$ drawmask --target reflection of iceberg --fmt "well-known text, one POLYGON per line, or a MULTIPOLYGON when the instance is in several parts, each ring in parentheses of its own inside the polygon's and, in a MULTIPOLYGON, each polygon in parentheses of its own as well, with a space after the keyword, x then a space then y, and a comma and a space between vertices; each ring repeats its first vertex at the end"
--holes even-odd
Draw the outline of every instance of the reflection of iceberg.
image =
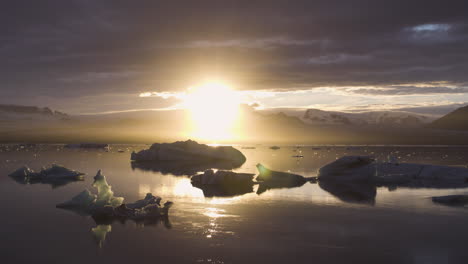
POLYGON ((239 196, 245 194, 254 192, 253 188, 253 184, 249 186, 249 185, 232 186, 220 185, 201 185, 193 184, 193 186, 198 188, 202 190, 205 197, 230 197, 239 196))
POLYGON ((237 173, 230 171, 225 171, 219 170, 215 172, 212 170, 207 170, 202 174, 195 175, 191 177, 191 182, 193 186, 202 189, 205 197, 212 197, 217 196, 221 197, 241 195, 247 193, 253 192, 253 187, 254 183, 253 180, 254 174, 241 173, 237 173))
POLYGON ((52 185, 53 188, 65 185, 71 182, 84 180, 83 173, 72 170, 59 165, 54 164, 50 167, 44 168, 39 172, 35 172, 35 171, 26 166, 20 168, 8 175, 19 183, 24 184, 33 184, 37 183, 48 184, 52 185))
POLYGON ((202 144, 198 144, 197 142, 190 140, 185 141, 179 141, 172 143, 165 143, 161 144, 157 143, 153 144, 149 149, 143 150, 137 153, 133 152, 131 156, 131 160, 138 161, 190 161, 203 162, 224 161, 228 161, 232 162, 234 166, 241 166, 246 160, 245 156, 238 150, 230 146, 222 146, 214 147, 202 144))
POLYGON ((231 170, 239 167, 239 166, 230 161, 211 161, 207 162, 191 161, 151 161, 135 162, 135 161, 131 163, 132 169, 139 169, 145 171, 151 171, 160 173, 165 174, 170 174, 178 176, 189 176, 208 169, 214 169, 231 170))
POLYGON ((442 204, 447 206, 462 207, 468 205, 468 195, 446 195, 448 196, 444 196, 432 197, 432 201, 435 203, 442 204))
POLYGON ((299 187, 303 186, 306 182, 307 181, 301 182, 288 182, 284 183, 278 182, 270 182, 266 181, 268 182, 260 182, 256 193, 259 194, 261 194, 271 189, 293 188, 299 187))
POLYGON ((323 181, 319 181, 319 187, 333 195, 339 199, 345 202, 358 203, 365 203, 374 204, 376 195, 376 186, 371 183, 359 183, 345 182, 323 181))
POLYGON ((257 194, 261 194, 268 190, 272 189, 289 188, 293 188, 303 186, 307 181, 312 179, 307 179, 303 176, 286 172, 273 171, 265 167, 261 164, 257 164, 257 168, 259 172, 259 174, 256 179, 259 183, 259 186, 257 190, 257 194))
POLYGON ((91 229, 91 231, 96 242, 98 243, 99 247, 103 247, 102 246, 106 238, 107 233, 111 232, 112 228, 111 225, 107 225, 103 224, 104 225, 98 225, 95 227, 91 229))

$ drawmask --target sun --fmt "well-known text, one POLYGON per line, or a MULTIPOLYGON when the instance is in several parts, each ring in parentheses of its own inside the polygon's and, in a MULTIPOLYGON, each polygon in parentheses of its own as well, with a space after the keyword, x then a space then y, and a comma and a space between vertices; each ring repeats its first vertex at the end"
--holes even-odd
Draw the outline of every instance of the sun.
POLYGON ((238 93, 226 85, 220 82, 209 82, 207 83, 189 88, 183 103, 186 109, 190 111, 192 123, 192 130, 189 135, 198 139, 214 141, 219 141, 233 139, 234 135, 234 126, 238 116, 240 101, 238 93))

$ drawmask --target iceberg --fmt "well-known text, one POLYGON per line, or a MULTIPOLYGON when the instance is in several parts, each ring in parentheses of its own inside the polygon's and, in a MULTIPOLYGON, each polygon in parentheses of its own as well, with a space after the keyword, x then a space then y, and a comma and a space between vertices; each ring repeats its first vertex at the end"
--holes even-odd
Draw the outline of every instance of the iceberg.
POLYGON ((131 156, 131 160, 140 162, 149 161, 192 161, 199 162, 222 161, 228 161, 232 162, 233 166, 241 166, 246 160, 245 156, 238 150, 230 146, 220 146, 214 147, 203 144, 200 144, 191 140, 179 141, 172 143, 155 143, 148 149, 137 152, 132 152, 131 156))
POLYGON ((274 171, 267 168, 261 164, 257 164, 256 166, 259 172, 259 174, 256 179, 257 181, 281 184, 285 186, 286 187, 290 186, 301 185, 308 181, 307 180, 306 178, 300 175, 284 172, 274 171))
POLYGON ((371 182, 377 185, 398 185, 414 187, 434 187, 463 186, 468 184, 468 168, 434 165, 409 163, 387 162, 379 162, 368 156, 345 156, 321 168, 319 171, 318 180, 323 181, 358 182, 371 182))
POLYGON ((257 168, 259 173, 256 179, 259 184, 257 191, 257 194, 261 194, 271 189, 291 188, 300 187, 308 181, 313 181, 314 179, 305 178, 303 176, 287 172, 274 171, 267 168, 261 164, 257 164, 257 168))
POLYGON ((206 185, 206 184, 210 185, 231 184, 253 184, 253 180, 254 174, 244 173, 237 173, 230 171, 219 170, 215 172, 212 170, 207 170, 202 174, 195 175, 191 177, 192 183, 196 183, 206 185))
POLYGON ((169 201, 165 203, 161 208, 160 204, 161 198, 148 193, 144 199, 125 205, 123 197, 115 197, 111 187, 107 182, 106 178, 102 173, 100 169, 94 179, 93 185, 97 190, 97 194, 93 194, 88 190, 83 191, 70 200, 57 205, 55 206, 59 208, 71 210, 80 214, 90 215, 98 222, 111 222, 114 220, 119 220, 124 221, 127 219, 135 220, 136 221, 159 217, 168 215, 168 211, 173 203, 169 201))
POLYGON ((212 170, 207 170, 202 174, 198 174, 191 177, 191 182, 193 186, 202 189, 205 197, 222 196, 234 196, 241 195, 247 193, 253 192, 253 187, 254 183, 253 180, 254 174, 242 173, 237 173, 230 171, 219 170, 215 172, 212 170))
POLYGON ((67 144, 63 147, 65 148, 74 149, 107 149, 109 148, 109 144, 93 143, 78 143, 76 144, 67 144))
POLYGON ((308 181, 313 181, 313 178, 306 178, 300 175, 290 173, 286 172, 273 171, 273 170, 267 168, 261 164, 257 164, 257 168, 259 172, 259 174, 256 179, 259 184, 259 186, 257 190, 257 194, 261 194, 271 189, 289 188, 293 188, 302 186, 308 181))
POLYGON ((196 161, 131 161, 131 167, 133 170, 138 169, 144 171, 151 171, 164 174, 171 174, 177 176, 190 176, 202 171, 209 169, 231 170, 239 167, 242 164, 235 164, 230 161, 208 161, 204 162, 196 161))
POLYGON ((44 168, 43 167, 41 171, 37 172, 26 166, 24 166, 9 174, 9 176, 13 178, 16 181, 23 184, 32 184, 36 183, 51 184, 54 188, 74 181, 84 181, 84 173, 69 169, 60 165, 53 164, 52 166, 44 168))

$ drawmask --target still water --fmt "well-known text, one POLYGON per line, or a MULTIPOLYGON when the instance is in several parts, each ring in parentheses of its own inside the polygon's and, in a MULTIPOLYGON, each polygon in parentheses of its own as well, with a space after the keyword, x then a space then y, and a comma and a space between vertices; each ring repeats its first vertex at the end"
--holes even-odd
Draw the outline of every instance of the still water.
MULTIPOLYGON (((64 149, 59 145, 41 145, 22 148, 14 145, 2 145, 0 149, 0 194, 1 206, 0 229, 0 263, 267 263, 468 263, 468 211, 466 207, 449 207, 432 203, 430 198, 437 195, 468 194, 468 189, 377 188, 375 196, 372 190, 344 190, 309 182, 294 188, 260 189, 256 185, 252 192, 230 197, 204 197, 212 195, 192 186, 188 174, 197 169, 178 164, 151 166, 136 166, 130 162, 130 152, 149 147, 142 145, 113 145, 109 152, 98 150, 76 150, 64 149), (70 211, 55 208, 56 204, 66 201, 86 188, 92 190, 93 175, 101 168, 116 196, 125 197, 126 203, 141 199, 149 192, 175 203, 169 212, 169 220, 145 226, 131 221, 109 225, 97 225, 91 217, 82 216, 70 211), (74 182, 63 186, 53 186, 46 184, 21 184, 6 175, 25 164, 36 170, 54 163, 86 173, 85 181, 74 182)), ((350 147, 342 146, 283 146, 278 151, 259 145, 255 149, 238 146, 247 158, 247 162, 234 171, 256 173, 256 164, 260 163, 273 170, 288 171, 308 177, 315 176, 320 167, 344 155, 371 155, 383 160, 396 156, 400 161, 461 166, 468 166, 468 147, 428 146, 419 147, 401 146, 350 147), (293 155, 304 155, 294 159, 293 155)))

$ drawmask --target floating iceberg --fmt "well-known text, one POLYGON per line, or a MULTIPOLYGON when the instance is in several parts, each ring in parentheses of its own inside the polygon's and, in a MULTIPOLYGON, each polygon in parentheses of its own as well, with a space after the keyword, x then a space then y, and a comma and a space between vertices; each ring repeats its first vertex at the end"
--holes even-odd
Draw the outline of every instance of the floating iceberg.
POLYGON ((286 188, 290 188, 299 187, 303 185, 308 181, 314 179, 307 179, 300 175, 284 172, 274 171, 269 169, 265 167, 261 164, 257 164, 257 168, 259 172, 259 174, 256 179, 259 183, 259 187, 257 190, 257 194, 260 194, 266 191, 271 189, 286 188))
POLYGON ((213 161, 206 161, 202 162, 198 161, 135 161, 131 162, 131 168, 146 171, 151 171, 160 173, 165 174, 171 174, 177 176, 190 176, 202 171, 209 169, 231 170, 239 167, 241 164, 236 164, 230 161, 220 161, 217 160, 213 161))
POLYGON ((93 143, 79 143, 77 144, 67 144, 64 146, 65 148, 76 149, 107 149, 109 148, 109 144, 93 143))
POLYGON ((92 194, 89 190, 85 190, 74 197, 70 200, 57 205, 58 208, 69 209, 81 214, 90 215, 98 222, 111 222, 118 219, 123 221, 127 219, 138 221, 153 218, 157 218, 163 216, 167 216, 169 208, 172 206, 172 202, 166 202, 162 208, 160 205, 161 198, 148 193, 144 199, 127 205, 123 204, 124 198, 120 197, 115 197, 110 185, 107 182, 105 177, 100 170, 94 178, 93 188, 94 186, 97 190, 97 194, 92 194))
POLYGON ((241 195, 247 193, 253 192, 253 187, 254 183, 253 180, 254 174, 242 173, 236 173, 231 171, 227 171, 219 170, 215 172, 212 170, 207 170, 202 174, 195 175, 191 177, 191 181, 192 185, 198 188, 202 189, 205 197, 222 196, 232 196, 241 195))
POLYGON ((300 175, 284 172, 274 171, 269 169, 265 167, 261 164, 257 164, 256 166, 259 172, 259 174, 256 179, 257 181, 268 182, 275 182, 279 184, 284 184, 287 188, 289 184, 290 185, 304 184, 307 180, 306 178, 300 175))
POLYGON ((87 189, 81 192, 70 200, 63 203, 57 205, 58 208, 63 208, 73 210, 79 212, 88 214, 92 214, 101 208, 107 206, 116 207, 122 204, 124 199, 121 197, 115 197, 110 185, 108 184, 104 175, 103 176, 100 169, 94 179, 93 185, 97 190, 97 194, 93 194, 87 189))
POLYGON ((328 180, 351 181, 367 181, 375 175, 374 159, 370 157, 364 156, 345 156, 340 158, 335 161, 330 163, 319 169, 319 180, 328 180))
POLYGON ((241 166, 246 160, 245 156, 238 150, 230 146, 223 146, 213 147, 203 144, 198 144, 197 142, 190 140, 186 141, 179 141, 172 143, 154 143, 149 149, 143 150, 137 153, 133 152, 131 155, 131 159, 135 161, 194 161, 198 162, 219 161, 228 161, 232 162, 234 166, 241 166))
POLYGON ((318 176, 320 181, 337 181, 346 182, 344 181, 357 182, 362 181, 374 183, 378 185, 400 185, 414 187, 437 187, 462 186, 468 184, 468 168, 433 165, 407 163, 385 162, 376 162, 373 158, 366 156, 345 156, 321 168, 318 176))
POLYGON ((32 184, 37 183, 50 184, 55 187, 67 184, 67 183, 75 181, 80 181, 84 180, 83 173, 75 171, 59 165, 54 164, 47 168, 43 168, 40 172, 36 172, 28 167, 24 166, 9 174, 9 176, 13 178, 16 181, 23 184, 32 184))

